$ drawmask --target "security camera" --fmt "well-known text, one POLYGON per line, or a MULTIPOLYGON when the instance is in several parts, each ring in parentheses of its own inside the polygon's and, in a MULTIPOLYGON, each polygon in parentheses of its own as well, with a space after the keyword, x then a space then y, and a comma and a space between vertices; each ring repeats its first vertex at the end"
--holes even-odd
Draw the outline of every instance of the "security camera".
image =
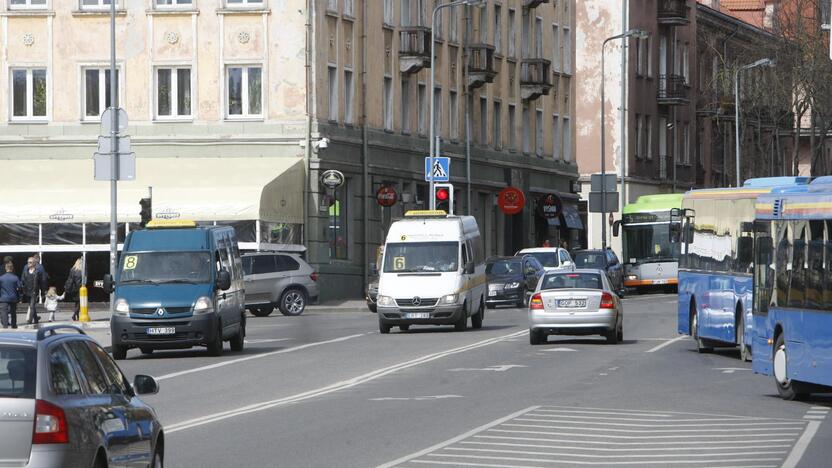
POLYGON ((324 138, 320 139, 317 146, 318 146, 318 149, 324 149, 328 148, 328 145, 330 141, 328 138, 324 138))

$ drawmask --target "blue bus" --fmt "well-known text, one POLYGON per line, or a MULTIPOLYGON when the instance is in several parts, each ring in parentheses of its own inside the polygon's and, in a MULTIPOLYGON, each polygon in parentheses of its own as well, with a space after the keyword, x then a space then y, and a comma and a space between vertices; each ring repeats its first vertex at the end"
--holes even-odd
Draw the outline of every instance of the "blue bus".
POLYGON ((809 177, 775 177, 771 178, 750 179, 741 187, 733 188, 696 190, 686 193, 683 199, 681 213, 683 223, 679 237, 682 242, 678 290, 678 333, 693 336, 698 352, 709 352, 715 347, 739 346, 741 359, 750 360, 753 288, 752 267, 755 209, 757 197, 764 194, 807 190, 809 177))
POLYGON ((755 283, 752 344, 754 373, 773 375, 779 394, 786 400, 803 398, 813 391, 829 392, 832 385, 832 276, 829 272, 832 268, 832 176, 817 178, 811 183, 806 193, 767 194, 759 197, 756 207, 754 266, 755 283))

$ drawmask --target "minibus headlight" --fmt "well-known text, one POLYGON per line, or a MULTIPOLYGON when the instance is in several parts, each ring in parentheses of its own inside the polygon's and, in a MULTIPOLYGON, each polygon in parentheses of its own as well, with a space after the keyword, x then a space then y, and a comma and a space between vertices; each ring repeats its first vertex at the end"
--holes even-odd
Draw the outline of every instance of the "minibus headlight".
POLYGON ((626 280, 637 280, 638 278, 638 276, 636 275, 627 275, 626 278, 626 280))
POLYGON ((117 316, 127 316, 129 313, 129 304, 125 299, 121 298, 115 302, 114 313, 117 316))
POLYGON ((458 300, 458 294, 450 294, 442 297, 441 302, 443 304, 456 304, 458 300))
POLYGON ((206 296, 204 296, 197 299, 194 304, 194 313, 207 313, 213 310, 212 302, 210 298, 206 296))
POLYGON ((383 307, 391 307, 395 305, 393 298, 389 296, 379 295, 377 297, 377 305, 383 307))

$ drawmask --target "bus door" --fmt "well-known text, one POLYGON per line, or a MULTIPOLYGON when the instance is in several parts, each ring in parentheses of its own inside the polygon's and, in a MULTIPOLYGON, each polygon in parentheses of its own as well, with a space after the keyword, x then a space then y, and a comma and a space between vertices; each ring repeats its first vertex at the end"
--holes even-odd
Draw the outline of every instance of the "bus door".
POLYGON ((771 358, 770 346, 767 341, 772 338, 771 334, 773 329, 768 320, 769 306, 774 300, 773 296, 775 281, 774 239, 772 233, 772 222, 765 220, 759 220, 754 222, 754 263, 753 267, 754 273, 752 317, 752 360, 769 370, 771 358))

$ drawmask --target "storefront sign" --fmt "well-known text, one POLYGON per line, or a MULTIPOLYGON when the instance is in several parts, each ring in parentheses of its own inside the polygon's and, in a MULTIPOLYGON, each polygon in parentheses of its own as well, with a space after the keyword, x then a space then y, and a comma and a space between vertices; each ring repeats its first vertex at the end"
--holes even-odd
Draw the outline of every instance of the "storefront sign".
POLYGON ((331 190, 335 190, 340 187, 344 183, 345 179, 343 173, 337 170, 327 170, 322 173, 321 178, 321 184, 325 187, 331 190))
POLYGON ((393 187, 387 186, 381 186, 378 190, 376 194, 377 203, 383 207, 389 207, 394 205, 398 200, 398 195, 396 191, 393 187))
POLYGON ((59 209, 56 213, 50 215, 49 218, 50 220, 63 221, 68 221, 74 219, 74 214, 68 213, 63 209, 59 209))
POLYGON ((559 197, 553 194, 549 194, 542 197, 538 201, 538 212, 543 218, 550 219, 556 218, 562 213, 562 203, 559 197))
POLYGON ((508 187, 499 192, 498 198, 498 205, 501 211, 508 215, 514 215, 523 211, 525 204, 525 194, 520 190, 513 187, 508 187))

